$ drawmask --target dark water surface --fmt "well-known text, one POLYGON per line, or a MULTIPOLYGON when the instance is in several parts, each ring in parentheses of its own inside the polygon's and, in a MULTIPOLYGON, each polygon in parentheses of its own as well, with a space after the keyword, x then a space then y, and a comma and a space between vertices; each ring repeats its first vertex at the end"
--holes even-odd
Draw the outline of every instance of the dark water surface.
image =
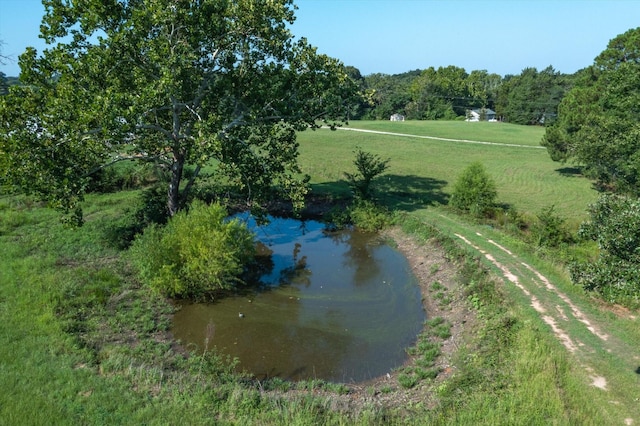
MULTIPOLYGON (((208 304, 184 304, 174 317, 173 334, 184 343, 195 344, 200 349, 216 347, 219 351, 240 359, 240 367, 259 378, 276 377, 292 380, 317 378, 330 381, 357 382, 383 375, 406 360, 406 348, 414 343, 425 319, 419 288, 406 260, 399 252, 385 244, 376 234, 348 231, 327 232, 321 222, 273 218, 269 226, 256 228, 267 262, 272 269, 260 277, 261 289, 208 304)), ((250 226, 256 226, 252 219, 248 219, 250 226)))

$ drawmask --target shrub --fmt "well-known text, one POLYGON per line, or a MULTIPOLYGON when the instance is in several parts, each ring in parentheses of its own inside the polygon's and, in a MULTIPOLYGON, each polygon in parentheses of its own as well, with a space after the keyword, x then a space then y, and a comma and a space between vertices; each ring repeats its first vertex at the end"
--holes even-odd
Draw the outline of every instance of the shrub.
POLYGON ((383 207, 377 205, 371 201, 363 200, 358 200, 349 209, 349 216, 353 224, 362 230, 371 232, 380 231, 392 223, 392 219, 390 213, 383 207))
POLYGON ((494 207, 497 196, 496 186, 493 180, 488 174, 484 166, 479 162, 474 162, 465 169, 456 181, 450 203, 454 207, 460 210, 468 212, 478 217, 488 216, 494 207))
POLYGON ((201 202, 194 202, 188 211, 178 212, 164 227, 154 224, 145 229, 144 233, 135 240, 131 248, 132 258, 143 281, 152 288, 169 297, 188 298, 203 298, 221 290, 232 289, 241 282, 240 277, 249 261, 253 258, 255 251, 253 235, 242 222, 236 219, 226 221, 227 213, 225 208, 218 204, 207 205, 201 202))
POLYGON ((541 247, 557 247, 564 243, 568 243, 572 242, 572 238, 571 234, 566 228, 566 220, 554 212, 554 205, 542 209, 542 210, 537 216, 537 220, 532 229, 533 234, 536 240, 537 245, 541 247))
POLYGON ((404 372, 398 375, 398 381, 403 388, 409 389, 414 387, 418 384, 419 380, 419 379, 416 375, 408 373, 409 372, 404 372))
POLYGON ((603 195, 598 201, 589 208, 590 221, 582 224, 578 234, 582 237, 593 240, 597 242, 601 250, 600 256, 597 262, 579 263, 572 265, 571 270, 572 280, 588 290, 595 290, 610 302, 638 305, 640 301, 640 238, 640 200, 616 195, 603 195))
POLYGON ((166 188, 162 185, 156 185, 142 191, 141 195, 140 206, 135 213, 135 219, 143 228, 151 224, 156 224, 163 225, 167 223, 169 216, 167 205, 167 197, 166 188))

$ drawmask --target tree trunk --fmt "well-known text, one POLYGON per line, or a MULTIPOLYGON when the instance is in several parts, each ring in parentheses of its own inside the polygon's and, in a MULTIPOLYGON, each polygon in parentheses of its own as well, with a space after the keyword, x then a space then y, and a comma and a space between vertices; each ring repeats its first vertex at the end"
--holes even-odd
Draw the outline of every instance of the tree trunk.
POLYGON ((180 185, 182 177, 185 159, 183 155, 179 154, 176 154, 175 159, 171 167, 171 178, 168 190, 168 196, 167 207, 170 218, 172 217, 181 209, 180 185))

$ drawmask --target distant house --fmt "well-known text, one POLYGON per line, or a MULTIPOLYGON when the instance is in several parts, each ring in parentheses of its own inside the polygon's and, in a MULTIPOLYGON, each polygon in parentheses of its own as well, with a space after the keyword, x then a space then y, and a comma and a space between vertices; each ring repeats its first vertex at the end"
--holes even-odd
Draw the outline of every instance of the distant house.
POLYGON ((390 116, 390 121, 405 121, 405 116, 400 114, 397 114, 397 113, 390 116))
POLYGON ((498 120, 496 120, 496 112, 490 109, 486 108, 481 108, 479 109, 467 110, 467 116, 466 121, 472 122, 485 121, 490 121, 494 122, 498 120))

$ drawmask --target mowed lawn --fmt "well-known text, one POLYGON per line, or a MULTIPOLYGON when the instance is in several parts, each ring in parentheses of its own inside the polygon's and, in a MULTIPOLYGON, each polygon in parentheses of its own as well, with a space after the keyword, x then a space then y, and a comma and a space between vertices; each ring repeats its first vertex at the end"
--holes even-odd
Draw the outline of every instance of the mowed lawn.
POLYGON ((344 177, 344 171, 354 172, 354 151, 358 148, 391 160, 388 171, 378 182, 383 200, 394 207, 410 210, 420 209, 435 202, 446 203, 458 176, 471 162, 481 161, 496 182, 499 202, 509 205, 524 213, 534 215, 553 204, 557 212, 575 224, 586 218, 586 207, 598 197, 591 181, 582 177, 572 165, 553 162, 545 149, 538 148, 545 128, 501 123, 435 122, 426 121, 406 122, 387 122, 355 121, 348 124, 350 128, 472 141, 492 142, 498 145, 441 140, 353 131, 321 129, 303 132, 298 135, 301 153, 300 162, 304 172, 310 174, 316 192, 328 189, 348 191, 344 177))

